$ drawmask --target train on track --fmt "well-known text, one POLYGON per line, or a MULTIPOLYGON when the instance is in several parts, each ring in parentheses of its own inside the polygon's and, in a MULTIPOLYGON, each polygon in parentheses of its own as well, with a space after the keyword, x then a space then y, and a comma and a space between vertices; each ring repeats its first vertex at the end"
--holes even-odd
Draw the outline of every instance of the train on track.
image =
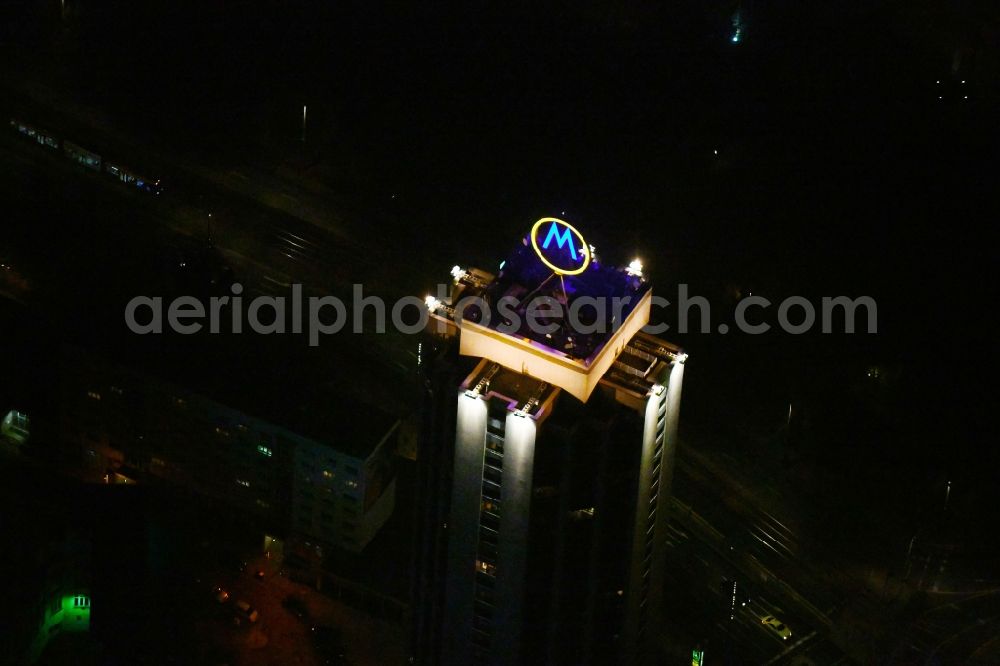
POLYGON ((68 140, 62 140, 47 131, 12 118, 9 123, 13 130, 45 147, 61 152, 67 158, 91 170, 104 173, 143 192, 159 195, 163 190, 160 180, 146 177, 126 166, 103 159, 102 156, 68 140))

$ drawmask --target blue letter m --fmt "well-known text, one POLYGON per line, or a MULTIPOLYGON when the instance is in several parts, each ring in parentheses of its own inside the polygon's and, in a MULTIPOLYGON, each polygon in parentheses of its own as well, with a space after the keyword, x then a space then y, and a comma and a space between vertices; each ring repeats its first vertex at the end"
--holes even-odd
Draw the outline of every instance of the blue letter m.
POLYGON ((542 245, 543 249, 548 249, 550 242, 555 238, 558 248, 562 248, 564 245, 568 245, 570 253, 574 261, 578 260, 577 255, 573 241, 571 230, 567 227, 563 229, 563 232, 560 236, 556 221, 552 222, 545 240, 542 245))

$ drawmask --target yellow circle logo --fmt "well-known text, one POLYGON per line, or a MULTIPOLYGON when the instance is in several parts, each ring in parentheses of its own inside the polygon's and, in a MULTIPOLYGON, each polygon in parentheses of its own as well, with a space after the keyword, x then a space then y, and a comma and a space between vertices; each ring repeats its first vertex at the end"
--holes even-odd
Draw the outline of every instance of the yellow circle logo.
POLYGON ((545 265, 560 275, 579 275, 589 266, 591 259, 590 249, 581 233, 570 224, 557 218, 545 217, 537 221, 532 228, 530 236, 533 249, 545 265))

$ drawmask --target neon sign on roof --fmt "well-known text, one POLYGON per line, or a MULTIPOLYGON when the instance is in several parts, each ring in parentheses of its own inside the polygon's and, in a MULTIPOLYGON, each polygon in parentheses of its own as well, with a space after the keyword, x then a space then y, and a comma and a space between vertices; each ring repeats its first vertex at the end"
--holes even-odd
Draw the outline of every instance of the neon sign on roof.
POLYGON ((570 224, 557 218, 545 217, 535 223, 530 234, 532 247, 543 263, 557 274, 566 276, 577 275, 586 270, 591 260, 590 248, 581 233, 570 224))

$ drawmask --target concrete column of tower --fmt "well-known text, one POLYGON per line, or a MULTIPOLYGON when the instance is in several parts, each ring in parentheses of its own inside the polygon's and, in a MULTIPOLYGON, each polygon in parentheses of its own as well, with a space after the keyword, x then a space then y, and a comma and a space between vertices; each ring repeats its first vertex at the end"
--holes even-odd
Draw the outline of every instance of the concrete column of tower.
POLYGON ((665 385, 657 385, 647 394, 643 424, 643 439, 640 459, 628 589, 627 593, 624 633, 627 653, 625 663, 649 663, 657 652, 650 639, 659 633, 654 629, 662 620, 662 596, 666 525, 669 515, 669 506, 683 371, 683 362, 673 362, 665 385))
POLYGON ((503 470, 503 480, 501 495, 502 516, 499 533, 497 584, 497 630, 503 638, 495 644, 494 653, 501 664, 532 663, 531 655, 520 655, 521 632, 523 624, 526 569, 528 548, 536 431, 534 419, 516 412, 510 412, 506 418, 503 470))
POLYGON ((452 497, 449 519, 449 537, 447 553, 447 566, 442 655, 442 662, 446 664, 461 664, 472 663, 472 625, 483 462, 488 412, 487 403, 476 394, 461 391, 457 399, 456 435, 452 497))
MULTIPOLYGON (((660 627, 665 620, 663 609, 663 600, 665 580, 665 562, 667 546, 666 536, 676 452, 681 398, 684 370, 684 362, 679 360, 672 364, 665 397, 666 401, 663 448, 659 474, 659 484, 660 507, 657 512, 654 534, 653 565, 651 570, 648 597, 648 618, 651 628, 660 627)), ((647 653, 654 657, 659 647, 648 643, 658 635, 658 631, 647 631, 647 653)))

